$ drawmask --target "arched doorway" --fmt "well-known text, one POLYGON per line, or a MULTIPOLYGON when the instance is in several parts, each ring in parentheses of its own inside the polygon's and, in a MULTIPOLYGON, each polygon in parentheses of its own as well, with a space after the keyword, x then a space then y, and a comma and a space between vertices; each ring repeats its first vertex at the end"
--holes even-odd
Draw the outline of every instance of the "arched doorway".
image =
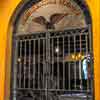
POLYGON ((89 15, 89 13, 84 3, 83 2, 72 0, 74 1, 66 0, 42 0, 38 1, 36 0, 34 1, 30 1, 25 4, 20 11, 17 16, 14 24, 13 41, 13 57, 12 74, 13 78, 11 92, 11 99, 14 100, 55 100, 66 99, 71 100, 75 99, 78 100, 82 99, 87 100, 92 100, 93 92, 93 88, 92 90, 93 84, 93 78, 92 49, 92 42, 91 23, 91 19, 89 15))

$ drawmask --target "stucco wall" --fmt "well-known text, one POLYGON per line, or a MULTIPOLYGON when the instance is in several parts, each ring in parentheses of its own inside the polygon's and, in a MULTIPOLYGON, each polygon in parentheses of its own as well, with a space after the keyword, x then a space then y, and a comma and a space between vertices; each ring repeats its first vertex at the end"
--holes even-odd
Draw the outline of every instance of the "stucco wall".
MULTIPOLYGON (((9 87, 8 88, 9 84, 9 80, 10 76, 8 74, 8 78, 6 78, 6 73, 9 73, 10 69, 8 69, 10 65, 9 65, 10 60, 11 44, 11 37, 12 35, 11 30, 7 30, 10 29, 7 27, 11 25, 10 24, 9 22, 14 11, 17 6, 21 0, 0 0, 0 100, 4 100, 4 99, 9 93, 10 92, 5 92, 9 87), (4 97, 4 93, 6 93, 6 94, 4 97), (5 84, 6 81, 6 86, 5 84)), ((94 65, 95 81, 95 100, 100 100, 100 70, 99 66, 100 62, 100 0, 87 0, 87 3, 89 7, 92 17, 93 27, 93 42, 94 48, 93 46, 94 50, 94 59, 95 57, 94 63, 95 67, 94 65)))

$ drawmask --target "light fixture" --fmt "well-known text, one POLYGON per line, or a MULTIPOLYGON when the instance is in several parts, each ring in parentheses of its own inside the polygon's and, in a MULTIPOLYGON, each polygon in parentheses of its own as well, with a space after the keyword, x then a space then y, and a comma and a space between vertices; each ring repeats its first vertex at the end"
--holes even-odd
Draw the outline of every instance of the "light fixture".
POLYGON ((18 58, 17 61, 20 62, 21 62, 21 58, 18 58))
POLYGON ((59 48, 57 46, 55 49, 56 54, 57 53, 59 52, 59 48))
POLYGON ((80 57, 82 56, 79 52, 78 57, 78 58, 82 58, 80 57))
POLYGON ((72 54, 72 59, 75 59, 75 54, 72 54))

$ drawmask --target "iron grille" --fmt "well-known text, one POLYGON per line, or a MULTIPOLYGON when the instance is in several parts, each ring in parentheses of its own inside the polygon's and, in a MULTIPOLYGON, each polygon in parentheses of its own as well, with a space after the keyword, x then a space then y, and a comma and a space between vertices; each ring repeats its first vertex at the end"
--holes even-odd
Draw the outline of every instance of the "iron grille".
POLYGON ((12 74, 13 84, 11 94, 11 99, 14 100, 61 100, 59 99, 65 100, 66 96, 68 98, 66 100, 92 100, 92 86, 93 86, 92 81, 92 77, 91 56, 91 45, 90 41, 91 39, 88 28, 82 28, 80 29, 74 29, 62 31, 51 31, 24 35, 19 35, 15 34, 14 38, 15 46, 14 55, 13 76, 12 74), (85 64, 89 63, 91 65, 85 69, 86 73, 84 71, 83 64, 83 60, 86 58, 87 63, 85 64), (77 98, 71 99, 72 96, 77 98))

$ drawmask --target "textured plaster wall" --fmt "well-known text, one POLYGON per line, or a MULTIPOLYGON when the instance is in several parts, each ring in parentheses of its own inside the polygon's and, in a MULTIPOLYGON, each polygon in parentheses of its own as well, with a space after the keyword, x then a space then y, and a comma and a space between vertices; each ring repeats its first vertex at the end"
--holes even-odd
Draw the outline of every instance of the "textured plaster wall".
MULTIPOLYGON (((11 50, 11 37, 12 35, 11 30, 7 30, 10 28, 7 26, 10 26, 10 22, 9 22, 14 11, 17 6, 21 0, 0 0, 0 100, 5 100, 9 94, 9 86, 10 82, 9 84, 10 75, 6 74, 10 72, 9 66, 10 66, 10 60, 11 52, 10 54, 11 50)), ((93 28, 93 40, 94 56, 95 60, 94 61, 94 65, 95 81, 95 100, 100 100, 100 0, 86 0, 90 10, 92 16, 93 28)))

